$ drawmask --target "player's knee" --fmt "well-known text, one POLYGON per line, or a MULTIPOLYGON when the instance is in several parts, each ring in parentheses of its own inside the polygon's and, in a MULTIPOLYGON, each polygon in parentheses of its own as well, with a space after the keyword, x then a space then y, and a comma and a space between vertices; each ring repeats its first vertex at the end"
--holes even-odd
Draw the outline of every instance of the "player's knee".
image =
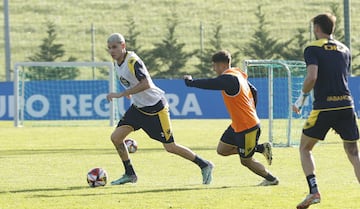
POLYGON ((111 140, 113 144, 121 144, 122 143, 122 139, 120 139, 117 135, 113 133, 110 137, 110 141, 111 140))
POLYGON ((177 149, 176 145, 172 144, 167 144, 169 145, 164 145, 165 150, 170 153, 175 154, 177 150, 177 149))
POLYGON ((221 156, 228 156, 229 154, 220 149, 217 149, 217 154, 221 156))
POLYGON ((355 143, 344 143, 344 148, 348 154, 348 155, 353 156, 357 156, 357 158, 359 154, 357 144, 355 143))
POLYGON ((113 133, 110 137, 110 139, 114 144, 116 141, 116 139, 113 133))
POLYGON ((248 167, 251 165, 252 161, 250 158, 241 158, 240 161, 243 166, 248 167))
POLYGON ((237 151, 237 149, 235 148, 230 148, 232 149, 221 147, 222 146, 218 147, 217 148, 217 154, 223 156, 228 156, 236 154, 238 154, 237 151))
POLYGON ((167 147, 164 149, 168 152, 173 154, 176 153, 174 148, 168 147, 167 147))
POLYGON ((300 153, 306 152, 310 152, 312 150, 313 146, 314 145, 310 144, 312 145, 303 143, 301 145, 300 143, 299 150, 300 153))

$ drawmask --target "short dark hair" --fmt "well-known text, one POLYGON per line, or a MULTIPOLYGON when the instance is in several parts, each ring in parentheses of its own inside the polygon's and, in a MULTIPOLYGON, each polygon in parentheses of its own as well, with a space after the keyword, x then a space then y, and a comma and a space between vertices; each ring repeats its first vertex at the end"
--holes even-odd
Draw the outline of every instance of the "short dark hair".
POLYGON ((321 28, 322 32, 327 34, 330 35, 334 32, 335 28, 336 17, 333 15, 329 13, 324 13, 326 14, 322 14, 318 15, 312 19, 313 24, 316 25, 317 25, 321 28))
POLYGON ((230 65, 231 61, 231 56, 230 52, 229 52, 225 50, 223 50, 216 52, 212 57, 212 62, 217 63, 221 62, 222 63, 229 63, 230 65))

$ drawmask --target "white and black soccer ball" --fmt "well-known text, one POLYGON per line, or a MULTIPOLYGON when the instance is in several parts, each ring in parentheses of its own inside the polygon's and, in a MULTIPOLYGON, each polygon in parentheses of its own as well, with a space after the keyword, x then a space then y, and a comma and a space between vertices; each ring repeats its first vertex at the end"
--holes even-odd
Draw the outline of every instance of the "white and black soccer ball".
POLYGON ((137 142, 133 139, 126 139, 124 142, 127 148, 129 153, 134 153, 136 152, 138 147, 137 142))
POLYGON ((105 186, 107 182, 108 178, 108 174, 107 174, 106 170, 105 170, 101 168, 92 168, 87 174, 87 181, 90 187, 94 187, 105 186))

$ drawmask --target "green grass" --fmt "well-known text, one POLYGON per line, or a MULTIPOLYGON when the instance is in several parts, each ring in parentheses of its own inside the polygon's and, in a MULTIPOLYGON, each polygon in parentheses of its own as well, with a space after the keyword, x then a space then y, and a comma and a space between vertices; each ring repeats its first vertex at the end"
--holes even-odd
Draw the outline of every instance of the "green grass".
MULTIPOLYGON (((242 47, 250 41, 258 22, 255 15, 258 5, 260 4, 269 24, 267 28, 273 36, 283 41, 293 38, 297 33, 297 28, 308 29, 309 20, 320 12, 330 11, 330 3, 339 3, 342 12, 342 1, 334 0, 305 1, 289 0, 272 1, 268 0, 256 1, 234 0, 223 1, 215 0, 194 0, 190 1, 178 0, 143 0, 139 1, 131 0, 122 1, 112 0, 102 1, 98 0, 52 1, 28 0, 30 1, 10 0, 9 5, 10 11, 11 49, 12 67, 16 62, 27 61, 30 56, 39 51, 39 46, 46 35, 46 21, 52 21, 56 24, 58 34, 56 43, 63 44, 66 52, 64 60, 73 55, 80 61, 90 61, 92 56, 91 49, 91 23, 95 28, 95 59, 99 61, 111 59, 106 52, 106 40, 109 34, 116 32, 127 34, 128 29, 127 21, 131 16, 136 24, 136 30, 140 32, 137 42, 144 49, 152 48, 154 43, 158 43, 166 36, 167 18, 171 16, 174 10, 177 14, 180 21, 176 31, 179 42, 186 43, 185 51, 200 49, 200 22, 204 28, 204 40, 205 48, 209 42, 209 39, 213 37, 215 23, 223 26, 221 34, 223 46, 230 50, 234 50, 238 47, 242 47)), ((351 20, 352 42, 354 51, 359 53, 360 43, 357 38, 360 32, 358 25, 360 25, 360 1, 351 1, 351 20)), ((5 66, 5 54, 0 52, 0 66, 5 66)), ((189 61, 187 71, 199 62, 195 59, 189 61)), ((5 68, 0 68, 0 80, 5 80, 5 68)), ((4 47, 4 33, 0 33, 0 46, 4 47)), ((3 15, 0 15, 0 28, 4 25, 3 15)), ((248 57, 240 57, 241 61, 248 57)))
MULTIPOLYGON (((268 167, 281 181, 279 186, 271 187, 256 187, 262 179, 241 166, 237 156, 223 157, 216 154, 216 146, 223 131, 228 125, 229 120, 173 120, 176 142, 191 148, 201 156, 216 163, 212 185, 202 185, 200 171, 197 166, 177 156, 166 153, 160 144, 147 138, 142 131, 132 133, 130 137, 136 139, 139 145, 138 151, 130 156, 139 177, 138 183, 97 188, 87 187, 86 174, 89 169, 100 166, 108 171, 110 180, 117 178, 123 173, 123 167, 109 139, 113 128, 101 126, 87 127, 33 127, 13 128, 11 122, 0 122, 0 156, 1 162, 0 209, 16 209, 20 208, 33 209, 45 208, 50 209, 64 209, 131 208, 178 209, 182 208, 191 209, 223 208, 266 209, 293 208, 308 192, 306 182, 300 164, 297 147, 281 148, 273 148, 274 158, 273 165, 268 167)), ((314 209, 358 209, 358 184, 350 164, 347 160, 340 141, 336 136, 330 133, 325 143, 319 144, 314 151, 317 167, 318 184, 322 193, 322 203, 310 208, 314 209)), ((256 153, 257 160, 265 163, 263 156, 256 153)))

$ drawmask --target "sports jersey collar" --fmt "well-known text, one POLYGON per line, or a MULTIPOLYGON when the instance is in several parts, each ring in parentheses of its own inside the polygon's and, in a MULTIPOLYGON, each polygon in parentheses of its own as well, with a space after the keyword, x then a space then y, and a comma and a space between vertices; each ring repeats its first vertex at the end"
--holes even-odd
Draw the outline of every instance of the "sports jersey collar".
POLYGON ((221 74, 225 74, 229 72, 237 72, 237 73, 241 72, 241 69, 236 67, 232 67, 232 68, 227 69, 221 74))
POLYGON ((117 63, 119 67, 120 66, 124 63, 124 62, 128 54, 128 52, 126 50, 124 58, 121 63, 117 63))
POLYGON ((323 39, 319 39, 314 41, 309 44, 309 46, 315 46, 322 47, 324 44, 328 43, 329 39, 325 38, 321 38, 323 39))
POLYGON ((246 78, 248 77, 246 73, 239 68, 237 67, 234 67, 230 68, 224 71, 222 74, 233 74, 240 75, 240 74, 246 78))

